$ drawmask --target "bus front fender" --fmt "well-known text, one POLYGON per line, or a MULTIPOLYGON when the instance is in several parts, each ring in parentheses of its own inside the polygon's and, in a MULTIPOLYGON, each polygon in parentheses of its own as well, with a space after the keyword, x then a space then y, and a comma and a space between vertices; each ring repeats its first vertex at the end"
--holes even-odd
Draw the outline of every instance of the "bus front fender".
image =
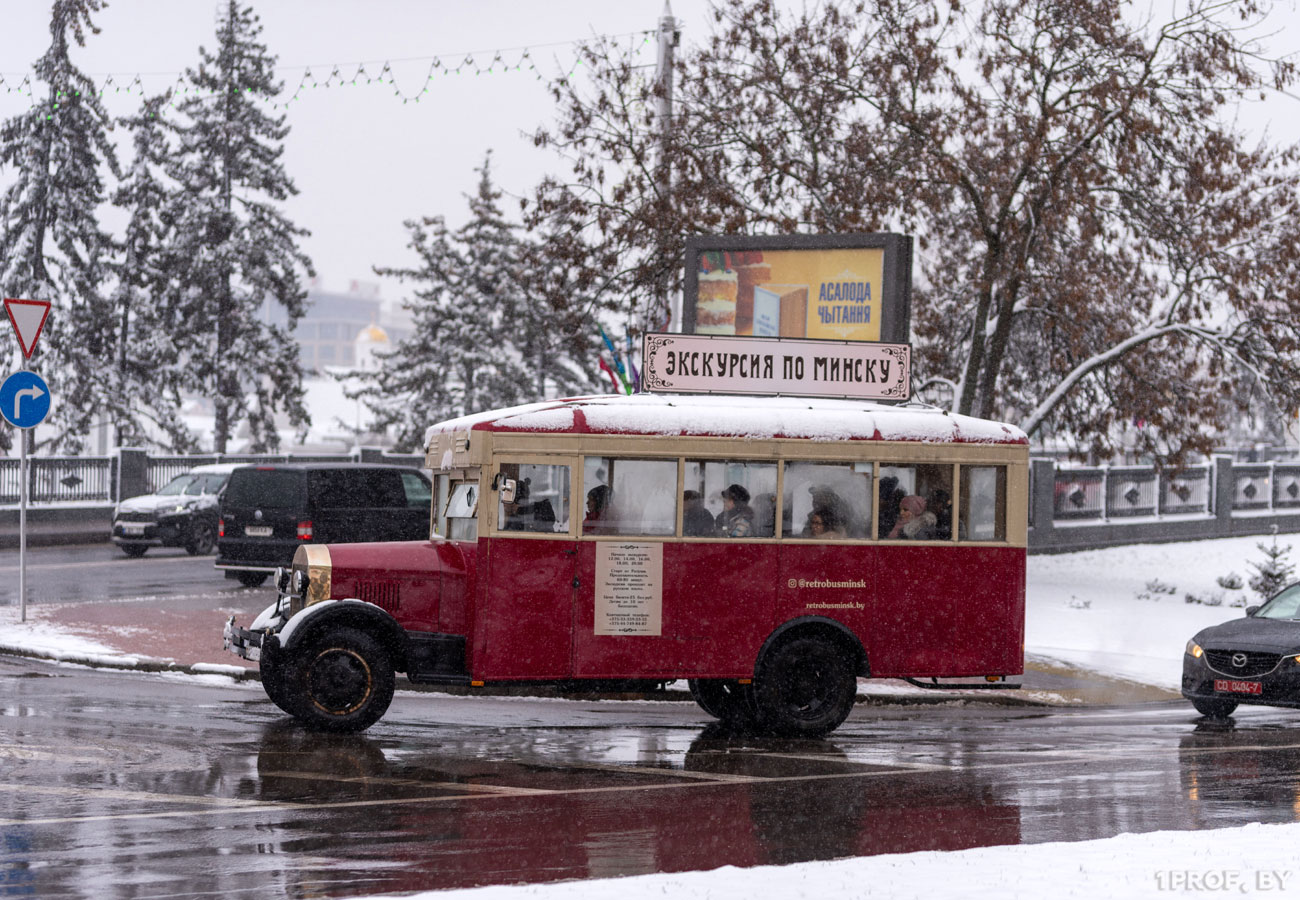
POLYGON ((367 631, 389 647, 393 654, 393 662, 399 671, 405 671, 404 630, 389 613, 373 604, 352 598, 321 601, 305 608, 293 616, 278 633, 279 649, 291 652, 304 645, 314 635, 329 627, 349 627, 367 631))

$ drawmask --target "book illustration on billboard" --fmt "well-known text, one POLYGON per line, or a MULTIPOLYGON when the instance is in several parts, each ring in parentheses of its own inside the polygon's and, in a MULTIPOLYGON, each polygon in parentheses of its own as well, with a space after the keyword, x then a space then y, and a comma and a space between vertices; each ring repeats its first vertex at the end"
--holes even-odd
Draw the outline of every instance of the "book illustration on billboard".
POLYGON ((809 285, 764 284, 753 287, 753 319, 751 331, 745 333, 757 336, 802 338, 806 336, 809 285))

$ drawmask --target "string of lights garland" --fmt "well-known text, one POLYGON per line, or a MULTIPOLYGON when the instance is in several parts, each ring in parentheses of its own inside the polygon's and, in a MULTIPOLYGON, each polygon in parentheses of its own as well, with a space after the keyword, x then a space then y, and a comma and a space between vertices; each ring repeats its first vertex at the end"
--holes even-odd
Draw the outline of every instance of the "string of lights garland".
MULTIPOLYGON (((347 62, 310 66, 276 66, 280 73, 301 72, 296 87, 284 93, 284 100, 270 100, 270 108, 286 111, 308 91, 335 88, 387 86, 402 104, 417 103, 435 87, 437 80, 459 80, 472 71, 473 76, 532 73, 537 81, 544 78, 533 56, 533 51, 559 46, 573 47, 573 61, 558 81, 565 82, 580 70, 584 63, 579 49, 586 40, 493 50, 460 52, 435 56, 364 62, 347 62), (422 78, 399 85, 394 66, 401 63, 425 63, 429 64, 422 78)), ((117 96, 144 97, 147 92, 145 80, 159 76, 174 80, 170 86, 170 107, 176 108, 185 98, 217 96, 219 91, 202 91, 188 84, 183 73, 133 74, 113 73, 90 77, 100 98, 117 96)), ((32 73, 0 73, 0 86, 6 95, 18 94, 27 98, 32 106, 50 104, 47 120, 58 112, 66 98, 82 93, 60 91, 49 101, 35 97, 36 82, 32 73)), ((650 43, 656 32, 650 30, 618 35, 599 35, 594 39, 642 38, 631 50, 639 55, 650 43)))

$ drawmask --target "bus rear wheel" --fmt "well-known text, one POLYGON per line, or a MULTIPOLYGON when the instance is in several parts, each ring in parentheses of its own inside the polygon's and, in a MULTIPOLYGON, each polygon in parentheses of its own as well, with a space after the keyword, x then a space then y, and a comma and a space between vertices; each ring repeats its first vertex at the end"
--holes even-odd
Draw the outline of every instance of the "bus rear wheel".
POLYGON ((735 680, 713 679, 689 679, 688 685, 693 698, 704 712, 725 723, 738 725, 752 722, 753 712, 751 691, 747 685, 743 685, 735 680))
POLYGON ((388 652, 375 638, 366 632, 351 628, 334 628, 311 640, 305 648, 293 657, 286 672, 287 700, 293 714, 310 729, 340 733, 359 732, 369 727, 386 712, 395 691, 395 674, 388 652))
POLYGON ((836 643, 823 637, 809 635, 795 637, 782 641, 767 652, 756 675, 753 692, 758 722, 763 729, 784 736, 814 737, 824 735, 839 726, 849 714, 855 699, 856 680, 850 659, 836 643))

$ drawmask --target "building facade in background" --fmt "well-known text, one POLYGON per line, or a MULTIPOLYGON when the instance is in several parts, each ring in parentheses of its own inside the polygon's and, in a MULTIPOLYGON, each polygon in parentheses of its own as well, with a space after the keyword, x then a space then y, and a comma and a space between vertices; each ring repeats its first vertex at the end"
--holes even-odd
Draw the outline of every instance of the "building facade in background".
MULTIPOLYGON (((326 290, 316 278, 309 283, 307 312, 299 321, 293 333, 299 344, 303 370, 309 375, 322 372, 328 367, 355 367, 357 363, 357 338, 362 331, 372 326, 382 329, 388 340, 395 344, 409 335, 412 329, 410 314, 398 302, 381 299, 379 284, 354 280, 343 292, 326 290)), ((287 320, 282 309, 268 305, 263 308, 263 315, 268 323, 284 326, 287 320)))

